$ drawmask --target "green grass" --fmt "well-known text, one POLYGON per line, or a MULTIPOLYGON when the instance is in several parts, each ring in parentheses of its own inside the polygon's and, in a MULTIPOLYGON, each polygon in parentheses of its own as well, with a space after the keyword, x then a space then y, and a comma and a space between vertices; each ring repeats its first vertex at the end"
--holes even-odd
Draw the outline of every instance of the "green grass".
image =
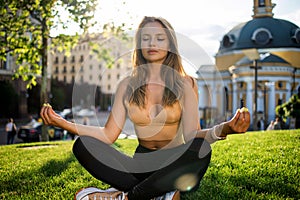
MULTIPOLYGON (((300 139, 300 130, 292 130, 288 131, 254 132, 249 132, 243 135, 230 135, 227 140, 218 142, 212 145, 213 153, 212 160, 209 168, 202 181, 199 189, 195 192, 182 197, 183 200, 189 200, 202 199, 202 200, 221 199, 300 199, 299 155, 300 139)), ((0 146, 0 199, 73 199, 75 191, 83 187, 90 186, 94 186, 105 189, 109 186, 93 178, 77 161, 72 153, 72 141, 60 141, 55 142, 24 144, 20 144, 5 146, 0 146), (35 148, 39 146, 45 148, 35 148)), ((137 144, 136 140, 118 140, 116 146, 129 154, 133 153, 137 144)))

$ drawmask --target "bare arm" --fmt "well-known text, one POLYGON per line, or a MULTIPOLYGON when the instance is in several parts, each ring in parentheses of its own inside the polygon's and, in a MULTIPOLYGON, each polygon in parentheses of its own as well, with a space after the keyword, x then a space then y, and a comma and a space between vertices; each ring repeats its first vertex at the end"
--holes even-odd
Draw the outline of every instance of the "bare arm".
POLYGON ((195 138, 195 131, 200 129, 199 119, 198 104, 198 89, 197 85, 194 80, 189 77, 188 77, 184 79, 184 87, 183 100, 182 117, 183 129, 184 137, 185 141, 188 141, 194 138, 195 138))
MULTIPOLYGON (((198 103, 198 88, 196 84, 192 84, 192 81, 186 81, 184 87, 184 99, 182 121, 183 119, 184 132, 185 140, 188 141, 196 137, 201 138, 205 138, 210 144, 220 139, 225 139, 229 134, 244 133, 247 131, 250 125, 250 114, 246 108, 246 110, 242 109, 238 109, 232 119, 228 121, 219 124, 209 129, 201 129, 199 122, 198 103)), ((191 80, 190 78, 185 80, 191 80)))
POLYGON ((41 118, 42 116, 43 122, 47 125, 51 125, 59 127, 72 133, 77 135, 81 135, 90 136, 98 139, 106 143, 111 144, 116 140, 121 132, 125 122, 126 118, 126 110, 123 103, 123 97, 127 87, 126 80, 125 80, 120 83, 116 93, 115 100, 110 114, 104 127, 93 126, 89 126, 80 124, 76 124, 68 121, 61 117, 61 116, 54 112, 51 106, 43 106, 40 112, 41 118))
POLYGON ((230 120, 217 125, 209 129, 206 129, 198 130, 196 134, 196 137, 204 138, 210 143, 212 143, 220 139, 224 139, 230 134, 245 133, 248 129, 250 125, 250 113, 246 110, 242 109, 238 109, 232 119, 230 120))

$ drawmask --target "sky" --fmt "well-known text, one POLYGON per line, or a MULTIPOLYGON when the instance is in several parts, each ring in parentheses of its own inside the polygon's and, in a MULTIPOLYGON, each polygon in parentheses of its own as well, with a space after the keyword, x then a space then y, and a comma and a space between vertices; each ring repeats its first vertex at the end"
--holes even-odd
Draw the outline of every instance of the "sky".
MULTIPOLYGON (((221 39, 229 30, 240 23, 249 21, 252 19, 253 11, 253 0, 186 0, 182 1, 166 0, 125 0, 125 4, 122 0, 99 0, 99 8, 95 16, 95 17, 105 21, 112 21, 116 24, 126 22, 124 23, 135 29, 144 16, 159 16, 168 20, 172 25, 176 32, 186 36, 201 46, 208 55, 212 57, 217 53, 221 39)), ((276 4, 273 10, 274 18, 284 19, 296 24, 296 25, 300 27, 300 0, 272 0, 272 3, 276 4)))

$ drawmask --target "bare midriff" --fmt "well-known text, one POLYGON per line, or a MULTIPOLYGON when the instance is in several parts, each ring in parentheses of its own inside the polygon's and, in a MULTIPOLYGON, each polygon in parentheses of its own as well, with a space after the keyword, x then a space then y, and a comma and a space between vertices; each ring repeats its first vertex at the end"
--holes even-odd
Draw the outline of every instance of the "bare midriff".
POLYGON ((149 105, 144 108, 139 107, 131 104, 127 106, 128 112, 128 116, 134 125, 135 131, 139 141, 139 144, 149 149, 153 149, 153 150, 162 148, 168 144, 176 137, 177 131, 179 127, 181 114, 181 107, 178 101, 171 106, 167 106, 163 107, 159 104, 155 104, 149 105))

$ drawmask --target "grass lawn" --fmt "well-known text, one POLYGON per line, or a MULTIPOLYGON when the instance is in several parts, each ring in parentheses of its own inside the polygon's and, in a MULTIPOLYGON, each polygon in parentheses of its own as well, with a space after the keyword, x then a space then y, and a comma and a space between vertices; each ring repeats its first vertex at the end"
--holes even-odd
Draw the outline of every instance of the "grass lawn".
MULTIPOLYGON (((222 199, 300 199, 300 175, 299 171, 300 163, 300 130, 295 130, 260 132, 249 132, 243 135, 230 135, 227 140, 218 142, 212 145, 213 154, 210 166, 201 183, 201 185, 197 192, 182 196, 182 200, 192 200, 199 199, 203 200, 222 199)), ((93 178, 77 161, 72 153, 72 147, 73 141, 60 141, 58 142, 47 142, 20 144, 5 146, 0 146, 0 199, 73 199, 75 192, 82 187, 93 186, 105 189, 109 186, 93 178)), ((137 144, 136 140, 129 140, 125 139, 116 141, 116 146, 128 154, 132 154, 137 144)))

